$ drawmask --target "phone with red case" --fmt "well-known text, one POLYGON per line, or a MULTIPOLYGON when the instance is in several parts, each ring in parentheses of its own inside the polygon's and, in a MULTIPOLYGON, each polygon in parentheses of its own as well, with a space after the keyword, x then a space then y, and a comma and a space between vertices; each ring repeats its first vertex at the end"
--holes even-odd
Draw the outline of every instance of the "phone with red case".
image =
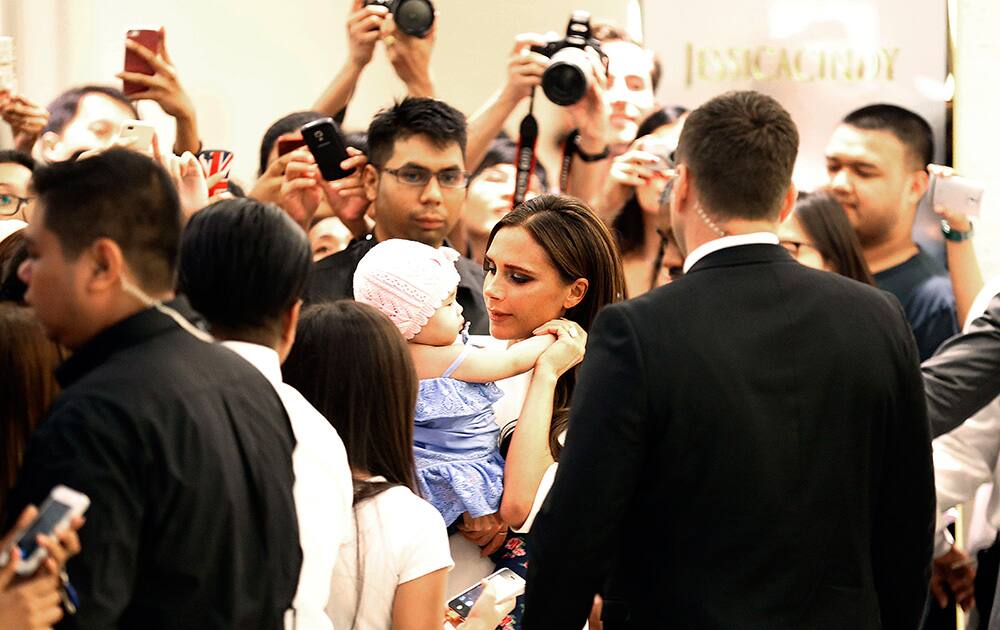
POLYGON ((206 178, 211 178, 218 175, 218 179, 209 190, 209 197, 213 197, 219 193, 228 189, 229 174, 231 170, 233 157, 233 153, 225 150, 204 150, 198 153, 199 160, 206 178))
MULTIPOLYGON (((159 52, 162 40, 162 34, 160 30, 146 29, 131 29, 126 34, 127 39, 132 40, 155 53, 159 52)), ((124 71, 151 75, 155 74, 155 70, 150 63, 136 52, 126 48, 125 52, 124 71)), ((124 80, 123 85, 123 93, 127 95, 138 93, 146 90, 145 86, 124 80)))

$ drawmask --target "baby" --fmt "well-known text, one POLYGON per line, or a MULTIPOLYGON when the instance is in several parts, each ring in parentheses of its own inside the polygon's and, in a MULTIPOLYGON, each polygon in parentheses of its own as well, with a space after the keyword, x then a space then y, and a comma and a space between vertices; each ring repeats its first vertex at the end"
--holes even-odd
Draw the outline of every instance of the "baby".
POLYGON ((390 318, 406 339, 420 380, 415 413, 414 448, 420 494, 438 509, 449 526, 466 514, 473 518, 497 513, 503 493, 503 461, 498 449, 498 429, 491 406, 502 394, 493 382, 531 370, 539 356, 556 338, 548 333, 521 341, 501 350, 487 350, 466 344, 466 327, 456 295, 459 276, 454 264, 459 254, 448 247, 434 248, 414 241, 394 239, 379 243, 361 259, 354 276, 354 299, 374 306, 390 318))

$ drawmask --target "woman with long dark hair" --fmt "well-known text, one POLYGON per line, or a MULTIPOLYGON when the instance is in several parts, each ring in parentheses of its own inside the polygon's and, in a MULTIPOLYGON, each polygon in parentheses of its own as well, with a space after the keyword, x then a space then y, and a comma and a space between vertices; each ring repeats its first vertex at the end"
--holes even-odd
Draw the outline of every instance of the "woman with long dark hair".
POLYGON ((640 125, 637 137, 628 151, 615 159, 611 167, 606 191, 600 210, 602 217, 609 222, 621 255, 627 290, 627 297, 632 298, 668 282, 679 273, 683 260, 669 232, 662 229, 663 222, 659 214, 667 212, 663 203, 665 187, 671 176, 672 157, 686 112, 685 108, 670 107, 657 110, 640 125))
POLYGON ((875 282, 864 258, 860 243, 840 203, 829 192, 816 192, 802 195, 796 204, 794 210, 781 226, 779 232, 781 243, 800 263, 815 268, 833 272, 873 286, 875 282))
MULTIPOLYGON (((348 300, 306 308, 299 322, 296 342, 283 366, 284 380, 302 393, 336 428, 344 443, 355 482, 354 504, 355 538, 341 552, 331 585, 328 612, 338 629, 376 630, 389 627, 407 630, 438 630, 442 627, 448 573, 452 565, 445 525, 438 511, 416 493, 413 445, 413 424, 418 381, 406 343, 394 323, 371 306, 348 300)), ((495 628, 511 605, 494 606, 490 596, 485 596, 464 625, 467 630, 495 628)))

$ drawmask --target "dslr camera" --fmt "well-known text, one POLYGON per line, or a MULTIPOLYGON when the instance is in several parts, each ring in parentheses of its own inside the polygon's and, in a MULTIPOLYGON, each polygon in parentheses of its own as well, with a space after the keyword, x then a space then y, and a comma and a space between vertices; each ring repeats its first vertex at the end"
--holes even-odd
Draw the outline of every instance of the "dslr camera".
POLYGON ((408 35, 423 38, 427 36, 435 20, 434 7, 430 0, 365 0, 364 6, 375 5, 384 6, 393 14, 394 20, 400 31, 408 35))
POLYGON ((586 49, 592 49, 598 53, 605 68, 607 67, 607 57, 603 52, 598 41, 592 35, 589 12, 584 11, 574 11, 570 17, 565 38, 551 41, 542 46, 533 46, 531 50, 550 58, 550 62, 543 74, 541 84, 546 97, 556 105, 567 106, 579 102, 587 92, 592 77, 593 63, 586 49))

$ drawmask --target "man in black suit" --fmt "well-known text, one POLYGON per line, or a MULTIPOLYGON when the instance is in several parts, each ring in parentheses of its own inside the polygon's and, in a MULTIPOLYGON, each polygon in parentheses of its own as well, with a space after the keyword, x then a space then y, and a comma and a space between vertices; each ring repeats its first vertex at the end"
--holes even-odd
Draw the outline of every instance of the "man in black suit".
POLYGON ((925 602, 933 538, 934 498, 930 442, 916 347, 900 304, 891 295, 831 273, 811 270, 795 262, 774 234, 793 206, 796 193, 791 181, 799 134, 787 112, 772 98, 753 92, 734 92, 713 99, 688 116, 677 151, 678 171, 670 202, 671 223, 685 260, 685 277, 636 299, 606 308, 595 321, 573 400, 569 430, 554 486, 533 527, 524 628, 579 630, 597 593, 605 594, 605 628, 804 628, 815 629, 916 628, 925 602))

